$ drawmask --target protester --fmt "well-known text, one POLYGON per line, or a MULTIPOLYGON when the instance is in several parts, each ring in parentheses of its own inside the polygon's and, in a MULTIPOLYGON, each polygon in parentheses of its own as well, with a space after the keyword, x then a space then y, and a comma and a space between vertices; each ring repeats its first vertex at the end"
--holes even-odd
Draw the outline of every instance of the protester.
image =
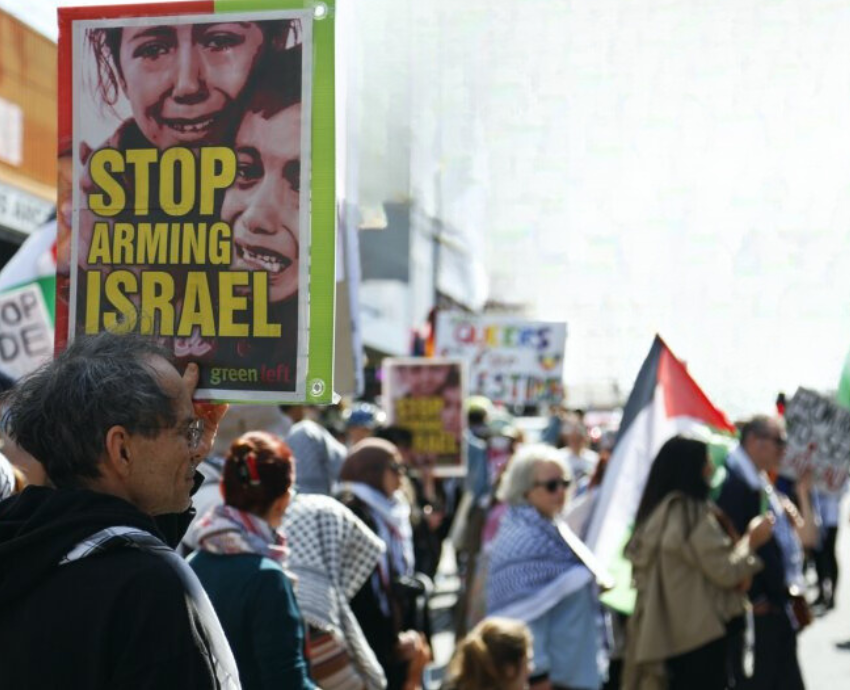
POLYGON ((299 462, 299 470, 296 480, 296 489, 300 493, 331 495, 346 457, 346 448, 325 428, 305 415, 305 408, 301 406, 287 406, 284 413, 293 423, 285 441, 299 462))
POLYGON ((198 551, 188 560, 209 595, 233 651, 243 688, 287 687, 292 688, 314 688, 304 656, 305 633, 291 583, 284 572, 287 550, 284 538, 276 531, 291 500, 295 466, 290 450, 279 438, 264 432, 252 431, 234 440, 226 459, 222 481, 223 505, 213 507, 194 527, 198 551))
POLYGON ((434 475, 433 461, 425 456, 414 456, 412 451, 413 435, 408 428, 397 426, 387 426, 376 430, 375 437, 384 439, 395 445, 402 458, 407 470, 401 477, 401 490, 411 507, 411 522, 413 529, 414 555, 415 569, 431 578, 435 576, 441 558, 443 541, 447 535, 447 522, 445 518, 445 495, 442 484, 434 475))
POLYGON ((706 443, 676 435, 664 444, 653 462, 636 516, 634 532, 625 553, 633 565, 633 577, 637 592, 637 601, 629 626, 623 690, 651 690, 655 688, 674 690, 724 690, 727 684, 728 626, 742 628, 745 608, 745 590, 762 565, 754 552, 771 538, 771 521, 765 517, 754 517, 745 536, 735 542, 723 529, 708 499, 713 470, 706 443))
POLYGON ((385 545, 368 527, 347 508, 332 497, 298 494, 285 514, 282 527, 291 550, 287 566, 297 579, 296 597, 303 616, 308 626, 308 644, 311 675, 323 690, 380 690, 386 686, 386 677, 351 608, 350 601, 368 580, 385 551, 385 545))
POLYGON ((386 423, 386 414, 379 406, 369 402, 359 401, 353 403, 351 407, 344 411, 343 416, 346 432, 347 446, 351 448, 361 441, 372 436, 375 431, 386 423))
POLYGON ((449 666, 447 682, 443 685, 443 690, 524 690, 527 686, 531 662, 532 640, 528 627, 521 622, 502 618, 490 618, 480 623, 458 644, 449 666))
POLYGON ((487 615, 520 619, 528 624, 534 639, 534 669, 531 688, 597 689, 602 685, 598 665, 599 640, 596 633, 598 604, 592 575, 567 544, 561 531, 569 528, 558 519, 566 500, 566 490, 570 483, 570 472, 560 453, 550 446, 542 444, 526 446, 512 459, 499 488, 498 497, 510 504, 489 553, 489 569, 487 579, 487 615))
POLYGON ((836 547, 839 524, 840 501, 849 488, 846 481, 842 488, 837 492, 815 491, 815 503, 821 527, 820 542, 814 554, 814 558, 818 580, 818 593, 815 603, 823 606, 828 610, 834 608, 839 574, 838 560, 836 556, 836 547))
MULTIPOLYGON (((791 594, 788 589, 783 552, 778 539, 772 538, 758 549, 758 555, 764 564, 764 569, 754 576, 748 595, 753 609, 755 630, 754 669, 752 677, 748 677, 741 663, 734 664, 736 687, 746 690, 801 690, 804 685, 798 662, 796 631, 789 612, 793 610, 791 594)), ((778 470, 786 445, 785 433, 777 420, 766 416, 755 416, 743 425, 739 445, 734 448, 726 460, 727 475, 717 501, 719 507, 728 515, 737 531, 743 533, 753 519, 768 512, 778 515, 784 514, 784 510, 767 477, 767 472, 778 470)), ((742 655, 734 654, 736 663, 742 655)))
POLYGON ((361 588, 352 601, 352 608, 370 644, 386 673, 389 690, 404 688, 409 675, 418 677, 430 653, 423 637, 415 628, 421 628, 415 620, 417 594, 421 594, 414 579, 414 562, 410 508, 398 492, 403 465, 397 449, 390 443, 381 439, 365 439, 352 448, 340 474, 343 490, 339 498, 386 544, 386 551, 369 579, 361 588))
POLYGON ((586 489, 596 469, 599 459, 597 454, 587 446, 589 441, 587 431, 580 416, 576 414, 570 414, 564 422, 562 433, 565 445, 562 451, 564 459, 571 469, 577 492, 581 493, 586 489))
POLYGON ((193 406, 191 397, 198 381, 198 366, 190 364, 182 377, 169 362, 169 353, 136 336, 107 334, 76 338, 66 351, 19 384, 9 397, 4 431, 43 464, 54 488, 32 486, 0 504, 0 648, 17 651, 3 656, 3 687, 128 688, 132 687, 239 688, 237 667, 212 606, 192 570, 169 547, 177 544, 191 518, 190 499, 197 463, 209 450, 224 406, 193 406))
POLYGON ((453 518, 452 539, 456 554, 459 575, 463 583, 455 613, 455 631, 459 637, 466 633, 471 594, 473 590, 483 530, 492 493, 488 463, 488 448, 487 443, 490 433, 487 423, 493 408, 492 403, 484 396, 473 396, 467 400, 467 427, 464 431, 464 441, 466 448, 467 473, 464 482, 463 494, 453 518))

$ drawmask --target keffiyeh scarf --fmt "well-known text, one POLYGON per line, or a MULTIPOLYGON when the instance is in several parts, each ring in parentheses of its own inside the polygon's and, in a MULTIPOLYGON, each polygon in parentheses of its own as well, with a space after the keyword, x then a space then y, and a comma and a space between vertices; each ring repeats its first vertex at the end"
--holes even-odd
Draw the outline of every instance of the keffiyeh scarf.
POLYGON ((526 622, 534 620, 556 605, 565 597, 591 581, 592 575, 565 542, 554 522, 546 518, 533 506, 524 505, 510 507, 501 522, 498 533, 490 549, 487 588, 487 614, 518 618, 526 622))
POLYGON ((193 540, 200 550, 219 555, 246 554, 255 554, 267 557, 284 566, 289 552, 285 538, 260 517, 227 505, 218 505, 210 509, 196 524, 193 529, 193 540))
POLYGON ((296 596, 302 615, 311 626, 332 634, 346 649, 358 674, 370 690, 380 690, 386 686, 385 674, 367 641, 349 603, 370 576, 385 551, 384 543, 347 508, 335 499, 317 494, 298 494, 284 517, 283 530, 291 535, 291 551, 288 566, 300 580, 296 596))

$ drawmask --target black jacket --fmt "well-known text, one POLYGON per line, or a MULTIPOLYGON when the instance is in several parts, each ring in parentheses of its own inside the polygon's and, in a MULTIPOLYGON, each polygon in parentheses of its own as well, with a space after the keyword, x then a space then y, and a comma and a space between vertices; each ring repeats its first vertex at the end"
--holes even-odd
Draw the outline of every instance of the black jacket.
POLYGON ((190 515, 168 519, 167 530, 120 498, 85 490, 30 487, 0 504, 0 684, 7 690, 65 688, 107 689, 166 688, 196 689, 217 687, 204 621, 173 567, 163 557, 135 548, 115 548, 60 566, 59 561, 77 544, 103 528, 123 525, 143 529, 173 545, 190 515))
MULTIPOLYGON (((727 477, 722 486, 717 504, 732 521, 739 534, 745 534, 750 521, 761 514, 762 500, 761 490, 752 488, 738 472, 727 466, 727 477)), ((757 554, 764 562, 764 569, 755 575, 748 596, 753 603, 767 601, 783 609, 788 597, 783 560, 779 544, 774 537, 758 550, 757 554)))

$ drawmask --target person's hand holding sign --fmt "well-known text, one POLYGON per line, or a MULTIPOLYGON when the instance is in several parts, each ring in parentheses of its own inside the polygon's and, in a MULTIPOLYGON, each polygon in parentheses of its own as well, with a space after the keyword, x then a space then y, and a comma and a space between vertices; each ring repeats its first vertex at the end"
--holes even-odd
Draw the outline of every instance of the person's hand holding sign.
MULTIPOLYGON (((208 456, 212 449, 219 424, 229 408, 229 404, 192 401, 196 417, 203 421, 203 430, 201 439, 194 454, 196 458, 202 459, 208 456)), ((183 381, 189 391, 190 397, 194 395, 199 379, 199 366, 195 363, 189 363, 183 374, 183 381)))

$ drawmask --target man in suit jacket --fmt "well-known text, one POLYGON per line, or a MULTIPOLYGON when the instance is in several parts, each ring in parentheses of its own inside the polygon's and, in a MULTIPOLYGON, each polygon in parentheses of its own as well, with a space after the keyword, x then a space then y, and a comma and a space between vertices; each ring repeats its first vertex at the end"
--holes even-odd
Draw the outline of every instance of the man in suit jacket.
MULTIPOLYGON (((788 610, 789 595, 781 547, 775 536, 757 551, 765 566, 761 572, 754 576, 748 595, 753 606, 755 625, 754 674, 747 679, 739 662, 733 665, 736 678, 736 690, 804 690, 804 685, 797 658, 796 635, 788 610)), ((730 453, 726 463, 728 473, 717 502, 719 506, 730 518, 739 532, 744 534, 751 519, 770 511, 782 511, 766 473, 778 469, 784 453, 786 442, 785 433, 777 420, 766 416, 755 416, 742 427, 740 445, 730 453)))

